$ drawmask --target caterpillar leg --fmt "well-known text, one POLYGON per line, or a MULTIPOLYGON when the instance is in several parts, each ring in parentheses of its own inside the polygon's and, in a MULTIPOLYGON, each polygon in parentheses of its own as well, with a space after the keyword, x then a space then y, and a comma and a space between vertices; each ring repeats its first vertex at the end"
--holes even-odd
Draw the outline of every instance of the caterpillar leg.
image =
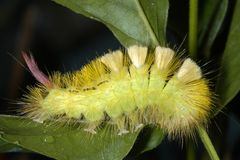
POLYGON ((121 135, 129 133, 128 125, 127 118, 125 115, 123 115, 116 120, 117 129, 119 130, 118 135, 121 135))
POLYGON ((97 134, 97 129, 101 123, 102 122, 90 122, 92 123, 88 123, 84 129, 84 131, 85 131, 92 134, 97 134))

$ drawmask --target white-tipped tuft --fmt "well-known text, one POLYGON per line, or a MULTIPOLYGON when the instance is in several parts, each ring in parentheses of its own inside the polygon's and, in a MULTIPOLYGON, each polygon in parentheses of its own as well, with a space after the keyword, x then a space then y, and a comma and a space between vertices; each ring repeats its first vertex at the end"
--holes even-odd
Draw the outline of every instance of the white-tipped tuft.
POLYGON ((132 62, 135 67, 140 68, 145 62, 147 54, 147 47, 136 46, 132 46, 128 48, 128 54, 132 62))
POLYGON ((122 69, 123 65, 123 53, 119 50, 111 53, 109 53, 101 57, 101 59, 100 59, 102 63, 103 63, 113 71, 115 72, 119 72, 122 69))
POLYGON ((203 78, 202 77, 202 73, 200 68, 194 61, 189 58, 187 58, 183 63, 178 72, 177 73, 177 78, 182 81, 187 83, 188 82, 189 82, 203 78))
POLYGON ((163 70, 167 68, 167 66, 168 68, 170 63, 171 65, 171 62, 175 54, 175 53, 172 49, 158 46, 157 48, 156 46, 155 53, 155 64, 156 64, 158 69, 161 70, 163 70))

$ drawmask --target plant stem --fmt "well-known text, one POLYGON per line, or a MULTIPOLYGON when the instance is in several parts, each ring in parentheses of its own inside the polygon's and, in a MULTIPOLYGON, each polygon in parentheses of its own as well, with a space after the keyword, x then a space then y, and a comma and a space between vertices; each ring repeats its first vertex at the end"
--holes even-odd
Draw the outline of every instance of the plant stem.
POLYGON ((198 126, 197 130, 198 130, 199 135, 202 141, 202 142, 204 145, 208 153, 212 160, 220 160, 215 149, 214 148, 214 147, 205 129, 203 126, 198 126))
POLYGON ((189 41, 188 39, 189 45, 189 54, 190 54, 192 58, 196 59, 197 57, 197 42, 198 26, 198 0, 190 0, 189 13, 189 41))

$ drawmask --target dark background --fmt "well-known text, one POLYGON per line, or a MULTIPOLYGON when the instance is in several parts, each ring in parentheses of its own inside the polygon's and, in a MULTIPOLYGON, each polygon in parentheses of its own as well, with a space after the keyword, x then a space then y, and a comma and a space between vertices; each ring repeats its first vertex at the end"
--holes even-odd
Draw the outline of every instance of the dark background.
MULTIPOLYGON (((97 56, 107 52, 109 49, 113 50, 122 47, 118 41, 108 29, 102 24, 74 13, 67 9, 49 0, 0 0, 0 108, 0 114, 15 114, 14 110, 19 107, 14 104, 22 95, 27 85, 34 84, 36 81, 26 69, 22 65, 26 66, 20 54, 21 51, 31 52, 34 56, 40 67, 45 73, 57 70, 64 72, 76 70, 97 56)), ((233 159, 240 159, 239 147, 240 145, 240 133, 239 112, 237 108, 239 105, 238 95, 228 106, 223 112, 213 119, 209 127, 210 136, 216 146, 221 158, 226 160, 233 159)), ((199 158, 202 156, 208 159, 205 150, 200 141, 196 138, 196 144, 190 146, 187 140, 183 145, 178 142, 165 139, 159 147, 140 156, 136 159, 166 159, 170 160, 181 159, 186 159, 186 155, 188 146, 195 150, 199 158)), ((177 43, 179 45, 183 39, 187 34, 187 12, 188 2, 183 0, 182 3, 173 2, 170 9, 169 22, 171 25, 183 23, 178 28, 181 34, 177 33, 174 27, 168 26, 168 39, 171 44, 177 43), (177 15, 180 18, 171 18, 177 15)), ((50 159, 41 155, 30 153, 1 153, 0 160, 36 160, 41 159, 45 160, 50 159)), ((223 28, 219 35, 215 46, 224 43, 229 27, 229 19, 231 19, 231 11, 229 11, 227 19, 223 28)), ((219 50, 219 47, 214 47, 215 51, 219 50)), ((130 154, 127 159, 133 159, 130 154)))

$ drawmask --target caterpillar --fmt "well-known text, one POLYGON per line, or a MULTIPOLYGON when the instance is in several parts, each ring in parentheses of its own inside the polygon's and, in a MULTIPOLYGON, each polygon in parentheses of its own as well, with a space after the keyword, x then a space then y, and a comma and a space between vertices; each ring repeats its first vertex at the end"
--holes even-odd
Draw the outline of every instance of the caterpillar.
POLYGON ((147 125, 151 124, 161 128, 163 131, 172 136, 183 136, 191 134, 198 125, 206 124, 212 109, 212 99, 208 81, 203 76, 201 69, 194 61, 189 58, 182 58, 175 53, 175 51, 169 48, 158 46, 153 50, 148 49, 147 47, 134 45, 129 47, 125 51, 121 50, 112 51, 98 58, 83 66, 81 70, 63 74, 59 72, 55 72, 47 76, 39 69, 33 57, 23 53, 23 57, 29 69, 33 75, 40 83, 33 87, 28 87, 29 92, 24 96, 23 101, 25 105, 20 109, 22 114, 36 121, 44 122, 48 120, 57 121, 76 122, 80 124, 84 124, 84 130, 93 134, 97 134, 97 130, 103 124, 107 124, 116 126, 119 135, 134 132, 147 125))

